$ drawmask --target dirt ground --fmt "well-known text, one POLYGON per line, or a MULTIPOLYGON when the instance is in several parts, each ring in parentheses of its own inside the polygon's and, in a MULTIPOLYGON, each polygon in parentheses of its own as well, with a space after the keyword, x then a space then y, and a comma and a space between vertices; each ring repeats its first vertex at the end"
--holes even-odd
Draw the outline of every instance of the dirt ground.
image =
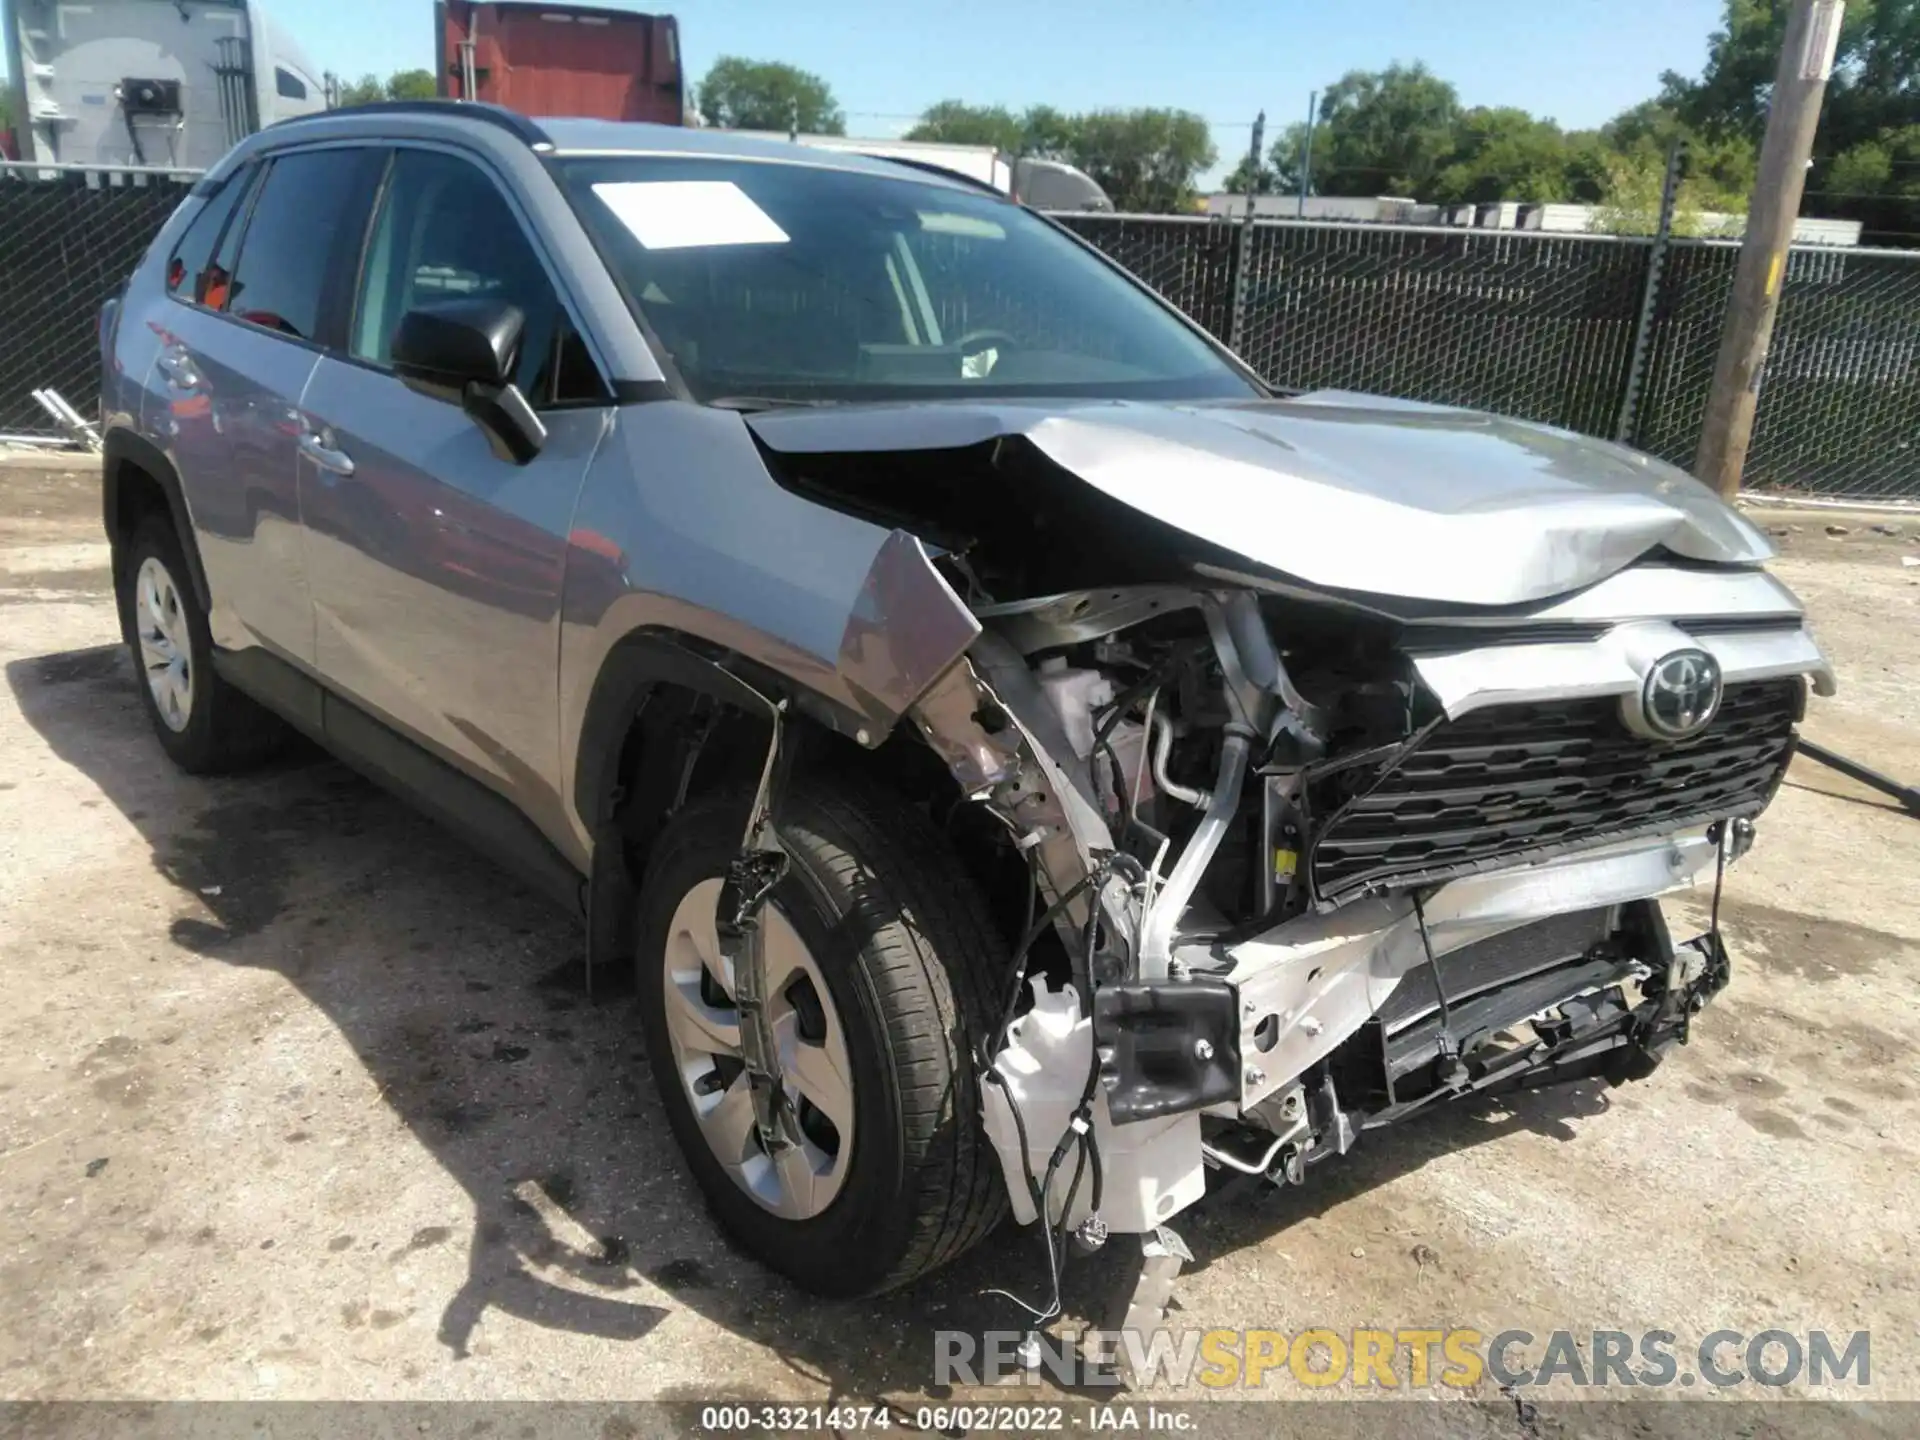
MULTIPOLYGON (((251 777, 206 782, 175 773, 150 738, 116 634, 94 475, 0 465, 0 1296, 0 1398, 789 1399, 923 1402, 931 1396, 932 1329, 1014 1329, 1018 1313, 988 1286, 1032 1292, 1041 1277, 1034 1236, 1009 1227, 962 1263, 910 1291, 851 1306, 809 1301, 728 1248, 676 1162, 626 1003, 583 993, 571 924, 429 825, 333 763, 307 754, 251 777)), ((1920 1399, 1920 1078, 1913 1060, 1920 1029, 1920 819, 1802 758, 1726 890, 1735 980, 1680 1053, 1648 1082, 1615 1090, 1580 1084, 1374 1136, 1298 1191, 1215 1194, 1180 1223, 1197 1261, 1180 1283, 1181 1324, 1197 1328, 1464 1325, 1482 1330, 1871 1331, 1872 1387, 1843 1398, 1920 1399)), ((1763 516, 1841 674, 1840 695, 1813 703, 1808 735, 1920 782, 1920 609, 1920 519, 1784 510, 1763 516)), ((1084 1315, 1108 1281, 1112 1256, 1073 1269, 1070 1309, 1084 1315)))

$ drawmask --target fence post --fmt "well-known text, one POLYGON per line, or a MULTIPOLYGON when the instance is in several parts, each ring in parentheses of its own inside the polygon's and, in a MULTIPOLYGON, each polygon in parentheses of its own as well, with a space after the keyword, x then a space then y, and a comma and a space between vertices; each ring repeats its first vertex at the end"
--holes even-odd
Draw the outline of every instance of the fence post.
POLYGON ((1260 111, 1253 124, 1249 156, 1248 185, 1246 204, 1233 255, 1227 346, 1237 354, 1243 326, 1245 280, 1259 184, 1264 134, 1264 111, 1260 111))
POLYGON ((1620 444, 1631 444, 1637 431, 1638 412, 1663 272, 1670 240, 1685 141, 1676 139, 1669 151, 1655 233, 1648 256, 1646 278, 1631 352, 1629 370, 1615 437, 1620 444))

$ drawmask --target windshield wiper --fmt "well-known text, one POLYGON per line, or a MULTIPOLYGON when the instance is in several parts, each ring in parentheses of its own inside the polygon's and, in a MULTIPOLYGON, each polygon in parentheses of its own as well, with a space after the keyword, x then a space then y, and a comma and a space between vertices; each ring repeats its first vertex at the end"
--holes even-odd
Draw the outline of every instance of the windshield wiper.
POLYGON ((840 402, 827 399, 807 399, 745 395, 730 395, 716 398, 705 402, 709 407, 746 413, 779 408, 810 408, 834 405, 840 402))

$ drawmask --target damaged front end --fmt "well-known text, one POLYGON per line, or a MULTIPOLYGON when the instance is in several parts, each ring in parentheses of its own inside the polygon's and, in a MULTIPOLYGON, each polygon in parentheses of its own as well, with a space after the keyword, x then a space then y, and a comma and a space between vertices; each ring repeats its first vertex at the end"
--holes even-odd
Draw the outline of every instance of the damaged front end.
MULTIPOLYGON (((1610 619, 1518 619, 1496 629, 1396 623, 1254 590, 1142 586, 975 607, 984 633, 912 711, 922 734, 1031 862, 1044 911, 1009 982, 1003 1022, 983 1056, 987 1117, 1018 1217, 1089 1233, 1150 1233, 1203 1194, 1209 1167, 1292 1184, 1369 1129, 1400 1121, 1445 1098, 1596 1076, 1614 1083, 1647 1075, 1729 976, 1717 932, 1675 946, 1654 897, 1718 876, 1744 852, 1790 758, 1808 675, 1826 672, 1797 616, 1703 623, 1684 633, 1646 609, 1644 576, 1614 584, 1610 619), (1716 685, 1710 716, 1683 736, 1646 735, 1647 648, 1702 657, 1716 685)), ((1725 587, 1734 611, 1772 582, 1752 571, 1725 587)))
POLYGON ((1793 596, 1760 568, 1765 540, 1688 478, 1628 452, 1502 420, 1308 399, 1237 407, 944 410, 908 407, 756 417, 755 431, 783 485, 834 507, 910 531, 981 628, 965 654, 917 695, 910 721, 1031 869, 1034 913, 978 1060, 986 1115, 1017 1218, 1042 1221, 1055 1257, 1069 1234, 1135 1233, 1177 1254, 1165 1222, 1203 1195, 1210 1168, 1291 1185, 1360 1136, 1453 1097, 1593 1076, 1616 1082, 1647 1075, 1729 976, 1717 929, 1676 946, 1656 899, 1703 881, 1717 882, 1744 851, 1791 758, 1808 685, 1830 694, 1833 679, 1793 596), (1413 486, 1379 462, 1447 457, 1451 486, 1413 486))

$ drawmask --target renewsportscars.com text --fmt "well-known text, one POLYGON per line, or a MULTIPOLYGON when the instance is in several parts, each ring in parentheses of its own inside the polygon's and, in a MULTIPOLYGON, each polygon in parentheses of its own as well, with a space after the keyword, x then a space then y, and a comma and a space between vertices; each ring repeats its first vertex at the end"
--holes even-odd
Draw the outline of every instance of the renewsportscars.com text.
POLYGON ((1715 1330, 1691 1342, 1668 1330, 1527 1331, 1405 1327, 1394 1329, 1217 1330, 1108 1335, 1084 1345, 1042 1336, 1036 1365, 1030 1348, 1022 1359, 1023 1331, 935 1332, 934 1379, 937 1384, 982 1385, 1049 1379, 1061 1385, 1113 1384, 1124 1365, 1135 1388, 1156 1385, 1248 1390, 1293 1385, 1316 1390, 1340 1385, 1373 1390, 1540 1386, 1558 1382, 1589 1388, 1783 1387, 1798 1383, 1865 1388, 1871 1384, 1871 1337, 1868 1331, 1715 1330))

